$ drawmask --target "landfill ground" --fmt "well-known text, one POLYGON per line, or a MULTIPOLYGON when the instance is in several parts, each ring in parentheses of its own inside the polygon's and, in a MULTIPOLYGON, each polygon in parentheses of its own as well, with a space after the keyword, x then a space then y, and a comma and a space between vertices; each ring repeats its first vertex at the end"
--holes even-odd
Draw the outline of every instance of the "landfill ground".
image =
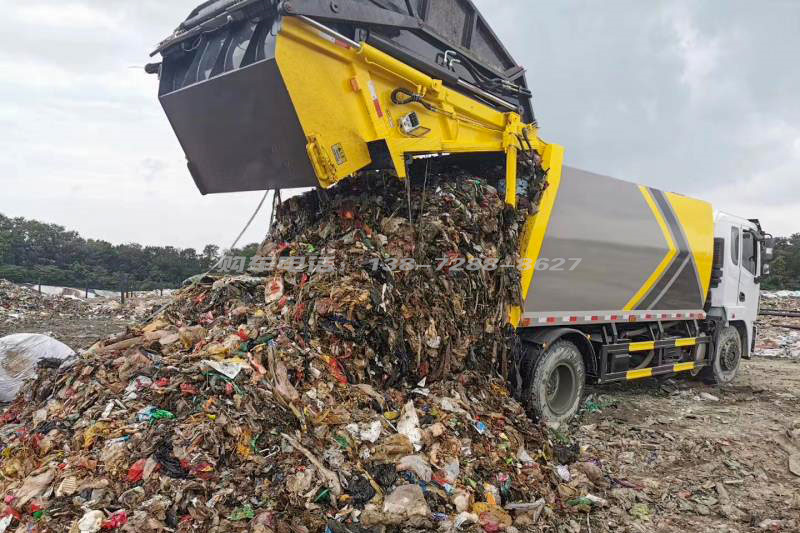
MULTIPOLYGON (((756 357, 744 362, 733 385, 720 389, 686 377, 587 388, 586 409, 571 427, 555 432, 582 446, 581 460, 597 461, 606 477, 594 493, 606 497, 609 505, 591 513, 588 520, 572 520, 573 531, 649 532, 653 531, 714 532, 800 531, 800 478, 789 470, 789 455, 800 451, 800 352, 792 358, 756 357)), ((130 324, 131 318, 105 315, 76 316, 57 313, 49 317, 5 326, 0 335, 22 332, 50 332, 61 340, 81 348, 110 333, 117 333, 130 324)), ((776 341, 762 316, 760 345, 772 346, 776 341)))
POLYGON ((0 337, 17 333, 35 333, 49 335, 76 349, 87 348, 99 339, 125 330, 133 321, 124 317, 98 315, 100 316, 47 316, 31 320, 26 320, 8 325, 0 326, 0 337))
POLYGON ((154 294, 155 293, 129 298, 124 306, 117 299, 107 298, 100 298, 85 300, 57 295, 41 295, 33 289, 0 280, 0 337, 18 333, 33 333, 49 335, 76 350, 87 349, 99 339, 119 333, 147 316, 148 312, 169 299, 154 294))
MULTIPOLYGON (((672 532, 697 532, 800 531, 800 478, 789 470, 789 456, 800 451, 800 359, 755 358, 744 362, 734 383, 726 388, 711 387, 692 379, 646 380, 641 382, 590 388, 589 404, 601 410, 582 414, 571 436, 582 445, 584 459, 598 459, 606 476, 613 480, 606 495, 609 506, 591 515, 591 531, 672 532)), ((589 531, 584 522, 582 531, 589 531)))

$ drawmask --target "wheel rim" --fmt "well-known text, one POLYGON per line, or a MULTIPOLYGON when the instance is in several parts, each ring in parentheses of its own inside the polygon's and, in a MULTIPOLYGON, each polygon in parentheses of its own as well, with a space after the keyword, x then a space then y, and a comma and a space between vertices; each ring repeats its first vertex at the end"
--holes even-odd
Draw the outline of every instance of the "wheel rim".
POLYGON ((729 373, 736 370, 738 366, 741 354, 740 353, 737 346, 736 339, 731 337, 720 347, 719 359, 720 369, 722 372, 729 373))
POLYGON ((574 370, 570 365, 562 364, 555 367, 552 371, 546 383, 546 398, 548 406, 553 413, 560 415, 567 413, 572 405, 574 399, 576 386, 576 379, 574 370))

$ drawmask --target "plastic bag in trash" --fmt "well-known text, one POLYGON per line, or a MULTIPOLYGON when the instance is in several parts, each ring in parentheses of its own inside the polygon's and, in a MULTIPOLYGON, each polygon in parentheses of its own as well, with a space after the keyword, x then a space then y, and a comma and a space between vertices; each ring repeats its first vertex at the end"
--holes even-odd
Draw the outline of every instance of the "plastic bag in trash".
POLYGON ((37 334, 16 334, 0 338, 0 402, 12 402, 26 380, 34 378, 36 374, 36 368, 39 361, 49 359, 63 360, 76 354, 73 350, 66 345, 48 336, 37 334))

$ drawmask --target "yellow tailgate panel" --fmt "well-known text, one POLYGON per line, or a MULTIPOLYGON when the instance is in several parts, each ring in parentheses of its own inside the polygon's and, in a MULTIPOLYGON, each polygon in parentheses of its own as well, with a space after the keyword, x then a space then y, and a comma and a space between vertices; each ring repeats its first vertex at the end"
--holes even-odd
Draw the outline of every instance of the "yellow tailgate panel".
POLYGON ((366 44, 358 50, 334 39, 293 17, 284 17, 276 45, 276 60, 305 134, 309 140, 309 154, 313 160, 316 155, 323 160, 313 162, 321 183, 325 188, 371 163, 367 142, 385 140, 398 175, 405 177, 404 155, 418 153, 505 152, 510 142, 508 132, 531 128, 535 148, 542 148, 532 127, 519 123, 518 114, 503 113, 442 85, 441 81, 435 80, 366 44), (400 105, 392 103, 392 92, 399 88, 423 95, 425 102, 435 107, 433 111, 418 103, 400 105), (412 112, 416 112, 422 127, 411 135, 406 133, 399 127, 400 119, 412 112))

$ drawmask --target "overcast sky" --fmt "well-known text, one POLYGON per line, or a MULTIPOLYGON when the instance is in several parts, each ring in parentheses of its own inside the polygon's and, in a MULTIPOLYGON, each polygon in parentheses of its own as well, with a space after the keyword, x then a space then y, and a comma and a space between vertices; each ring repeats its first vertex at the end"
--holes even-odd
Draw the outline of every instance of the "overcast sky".
MULTIPOLYGON (((672 1, 611 0, 591 1, 476 0, 477 4, 519 63, 527 68, 535 109, 544 139, 566 145, 567 164, 710 200, 716 207, 750 218, 757 217, 776 235, 800 230, 800 0, 672 1)), ((202 248, 208 242, 228 247, 261 198, 261 193, 200 196, 187 171, 181 150, 156 99, 156 79, 141 71, 153 46, 179 23, 200 0, 0 0, 4 18, 0 49, 0 213, 58 223, 89 237, 122 242, 202 248)), ((265 209, 243 242, 259 241, 266 229, 268 213, 265 209)))

